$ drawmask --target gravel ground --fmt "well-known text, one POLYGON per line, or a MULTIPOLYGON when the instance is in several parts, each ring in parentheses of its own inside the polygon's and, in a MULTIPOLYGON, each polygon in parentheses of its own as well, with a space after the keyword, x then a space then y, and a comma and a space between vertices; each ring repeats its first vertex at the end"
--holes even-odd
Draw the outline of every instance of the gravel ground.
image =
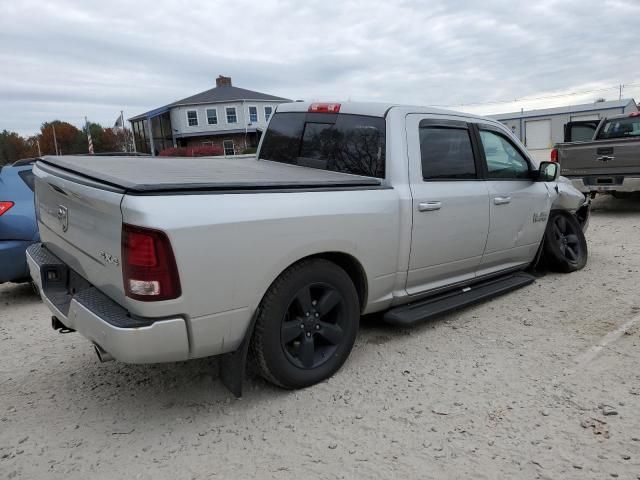
POLYGON ((375 317, 364 319, 356 346, 344 368, 328 382, 302 391, 284 392, 251 375, 243 399, 235 401, 219 382, 216 359, 147 366, 97 362, 88 343, 77 335, 55 334, 49 327, 50 314, 27 285, 0 285, 0 478, 134 478, 151 479, 200 478, 547 478, 551 479, 622 478, 640 479, 640 256, 640 201, 597 199, 588 234, 590 257, 585 270, 569 275, 548 274, 526 288, 412 329, 388 328, 375 317))

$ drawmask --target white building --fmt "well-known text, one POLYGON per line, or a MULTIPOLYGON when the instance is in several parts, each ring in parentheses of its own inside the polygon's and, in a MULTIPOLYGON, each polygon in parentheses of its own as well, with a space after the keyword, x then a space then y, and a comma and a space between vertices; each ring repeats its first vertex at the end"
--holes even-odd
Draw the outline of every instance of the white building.
POLYGON ((614 101, 602 101, 593 103, 545 109, 516 112, 492 115, 490 117, 498 120, 509 127, 535 157, 541 160, 549 160, 549 152, 553 145, 564 141, 564 127, 569 121, 586 120, 598 120, 608 116, 639 111, 634 99, 623 99, 614 101))
POLYGON ((223 148, 225 154, 230 155, 241 153, 247 149, 256 147, 259 137, 259 132, 264 129, 276 106, 292 100, 232 86, 231 77, 219 76, 216 80, 216 87, 211 89, 130 118, 137 150, 144 153, 158 152, 173 146, 195 146, 218 145, 223 148))

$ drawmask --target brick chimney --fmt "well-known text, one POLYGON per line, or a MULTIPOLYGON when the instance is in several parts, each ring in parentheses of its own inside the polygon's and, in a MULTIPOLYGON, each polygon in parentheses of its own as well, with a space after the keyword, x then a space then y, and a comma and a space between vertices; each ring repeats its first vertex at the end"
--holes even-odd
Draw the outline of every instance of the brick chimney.
POLYGON ((231 77, 223 76, 224 75, 219 75, 216 79, 216 87, 232 86, 231 77))

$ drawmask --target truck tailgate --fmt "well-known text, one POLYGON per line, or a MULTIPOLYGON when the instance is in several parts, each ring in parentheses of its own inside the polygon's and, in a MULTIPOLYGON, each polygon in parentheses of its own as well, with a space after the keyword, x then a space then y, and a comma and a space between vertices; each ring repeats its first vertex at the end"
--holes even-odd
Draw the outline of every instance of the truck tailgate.
POLYGON ((124 193, 114 188, 105 188, 104 186, 47 165, 36 165, 33 170, 36 177, 36 207, 42 241, 45 247, 93 285, 117 302, 122 304, 124 297, 122 273, 120 264, 122 215, 120 206, 124 193))
POLYGON ((582 142, 558 146, 558 160, 561 166, 563 175, 573 176, 594 175, 636 174, 640 173, 640 157, 638 153, 640 149, 640 139, 616 139, 614 140, 601 140, 594 142, 582 142))

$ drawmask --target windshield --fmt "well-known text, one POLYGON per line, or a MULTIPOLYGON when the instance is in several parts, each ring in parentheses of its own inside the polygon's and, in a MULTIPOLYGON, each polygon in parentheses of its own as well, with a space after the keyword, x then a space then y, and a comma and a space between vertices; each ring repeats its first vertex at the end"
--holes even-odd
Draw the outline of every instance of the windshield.
POLYGON ((636 116, 634 117, 630 117, 606 120, 598 134, 597 139, 606 139, 630 137, 640 136, 640 116, 636 116))
POLYGON ((384 118, 355 115, 294 112, 283 112, 274 115, 265 134, 259 155, 261 159, 351 174, 383 178, 385 174, 385 122, 384 118))

